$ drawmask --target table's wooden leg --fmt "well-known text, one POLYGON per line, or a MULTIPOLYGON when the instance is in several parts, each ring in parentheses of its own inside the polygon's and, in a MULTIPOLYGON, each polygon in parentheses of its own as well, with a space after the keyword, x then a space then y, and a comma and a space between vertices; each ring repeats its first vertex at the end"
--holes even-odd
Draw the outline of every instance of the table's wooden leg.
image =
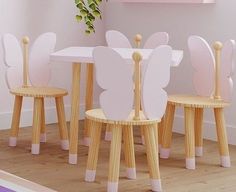
POLYGON ((126 125, 124 126, 123 127, 123 137, 124 147, 124 151, 126 166, 126 172, 127 178, 132 179, 136 179, 136 172, 135 159, 134 144, 133 131, 133 127, 131 126, 126 125))
POLYGON ((45 116, 45 111, 44 102, 44 98, 42 101, 42 116, 41 127, 40 142, 45 143, 46 141, 46 131, 45 116))
POLYGON ((218 141, 219 149, 221 157, 221 166, 226 167, 230 167, 231 165, 230 157, 229 155, 228 142, 226 129, 223 108, 215 108, 214 111, 215 116, 216 126, 218 141))
POLYGON ((58 119, 58 123, 60 135, 61 143, 61 148, 64 150, 68 150, 69 148, 69 144, 68 133, 66 121, 65 112, 64 106, 63 97, 57 97, 55 98, 57 113, 58 119))
POLYGON ((119 171, 120 167, 120 158, 121 148, 122 130, 122 126, 120 125, 113 125, 112 128, 112 136, 110 152, 109 167, 108 181, 107 192, 117 192, 118 190, 119 171))
POLYGON ((199 157, 203 155, 203 108, 195 108, 194 126, 195 132, 195 152, 196 156, 200 156, 199 157))
MULTIPOLYGON (((87 69, 86 86, 86 102, 85 109, 86 111, 90 109, 92 109, 93 105, 93 85, 94 77, 93 79, 94 69, 94 64, 90 63, 88 64, 87 65, 87 69)), ((85 146, 89 146, 90 140, 90 132, 88 124, 88 121, 85 117, 85 121, 84 136, 84 142, 83 142, 85 146)))
POLYGON ((80 80, 81 64, 79 63, 74 63, 73 66, 72 89, 71 109, 71 113, 70 130, 70 139, 69 158, 69 163, 72 164, 76 164, 77 162, 77 157, 78 139, 78 132, 79 126, 78 122, 79 116, 80 95, 80 80))
POLYGON ((89 182, 93 182, 95 180, 96 172, 98 157, 100 143, 101 137, 102 123, 97 122, 93 121, 90 120, 90 122, 91 128, 90 126, 91 132, 91 142, 89 148, 87 164, 85 177, 85 181, 89 182))
POLYGON ((186 107, 184 108, 185 118, 185 144, 186 162, 186 168, 189 169, 195 169, 195 152, 194 145, 195 147, 194 128, 194 108, 190 107, 186 107))
POLYGON ((174 118, 175 109, 175 105, 170 104, 168 103, 167 105, 165 117, 165 126, 163 130, 162 131, 162 143, 160 151, 160 158, 164 158, 165 159, 169 158, 170 153, 170 149, 172 140, 172 130, 174 118))
POLYGON ((31 153, 34 154, 39 154, 40 150, 40 132, 41 128, 42 114, 42 110, 43 98, 34 98, 34 104, 33 121, 33 125, 32 142, 31 153))
POLYGON ((13 115, 12 119, 10 135, 9 140, 9 146, 13 147, 16 146, 17 142, 18 132, 19 134, 19 128, 21 112, 23 97, 21 96, 15 96, 14 107, 13 111, 13 115))
POLYGON ((144 131, 145 143, 146 147, 147 159, 148 163, 149 171, 151 182, 152 191, 157 192, 158 192, 162 191, 160 175, 159 167, 159 163, 158 150, 156 143, 158 143, 158 138, 155 138, 154 134, 155 130, 154 129, 158 126, 154 125, 147 125, 149 126, 145 126, 144 131))

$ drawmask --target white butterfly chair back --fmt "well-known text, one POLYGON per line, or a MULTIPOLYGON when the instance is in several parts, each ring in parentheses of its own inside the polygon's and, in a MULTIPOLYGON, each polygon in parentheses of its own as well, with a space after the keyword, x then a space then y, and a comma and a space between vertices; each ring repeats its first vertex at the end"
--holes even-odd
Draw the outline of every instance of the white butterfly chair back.
POLYGON ((23 85, 23 56, 21 47, 18 40, 17 39, 14 35, 10 34, 5 34, 2 39, 4 54, 4 61, 7 67, 6 76, 6 82, 9 89, 15 88, 23 85))
MULTIPOLYGON (((116 52, 110 48, 104 47, 95 47, 93 54, 95 63, 96 73, 96 79, 99 86, 104 89, 100 96, 100 104, 106 117, 106 118, 114 120, 126 120, 133 109, 134 97, 133 84, 134 62, 129 62, 125 60, 116 52)), ((159 120, 164 114, 167 101, 167 96, 166 92, 162 89, 168 84, 169 80, 169 73, 171 61, 171 48, 168 46, 162 46, 155 49, 151 55, 148 64, 145 74, 145 76, 142 87, 142 98, 143 108, 145 115, 148 119, 154 118, 159 120)))
POLYGON ((144 48, 147 49, 153 49, 161 45, 167 45, 169 41, 169 37, 168 33, 164 32, 158 32, 153 34, 146 40, 146 41, 144 45, 144 48))
POLYGON ((110 30, 106 32, 106 40, 108 47, 115 48, 132 48, 132 47, 127 37, 122 33, 118 31, 114 30, 110 30))
POLYGON ((29 61, 29 77, 30 81, 33 86, 47 86, 50 80, 51 76, 51 71, 49 63, 50 63, 50 54, 54 51, 56 43, 56 35, 57 34, 49 32, 51 33, 45 33, 41 35, 37 38, 32 46, 29 61))

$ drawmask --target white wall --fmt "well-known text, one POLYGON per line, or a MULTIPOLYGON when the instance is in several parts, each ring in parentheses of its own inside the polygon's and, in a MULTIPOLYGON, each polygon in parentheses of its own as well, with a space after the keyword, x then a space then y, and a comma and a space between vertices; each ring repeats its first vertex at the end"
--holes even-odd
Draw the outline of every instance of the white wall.
MULTIPOLYGON (((70 46, 80 45, 81 46, 91 46, 104 44, 104 21, 98 21, 96 24, 96 34, 88 36, 84 32, 85 27, 75 21, 75 15, 77 11, 74 4, 74 0, 22 0, 18 1, 14 0, 0 0, 0 36, 5 33, 9 32, 15 34, 19 39, 24 35, 28 35, 32 42, 36 37, 42 33, 50 31, 57 33, 57 50, 70 46)), ((0 46, 0 91, 1 99, 0 106, 0 129, 9 128, 12 115, 13 103, 13 98, 9 93, 8 89, 5 82, 5 67, 3 61, 3 55, 2 46, 0 46)), ((53 73, 51 82, 50 84, 67 89, 70 93, 71 83, 71 64, 65 63, 51 63, 53 73)), ((31 125, 32 117, 32 100, 27 99, 23 106, 21 126, 31 125)), ((47 101, 46 110, 47 123, 55 122, 55 108, 54 102, 47 101)), ((84 81, 85 75, 84 65, 82 69, 81 102, 81 109, 84 105, 84 93, 85 85, 84 81)), ((70 110, 70 95, 65 98, 66 111, 68 120, 70 110)))
MULTIPOLYGON (((191 35, 196 34, 202 36, 211 44, 216 40, 224 41, 228 39, 236 39, 236 30, 235 23, 236 13, 235 9, 236 5, 236 0, 216 0, 217 4, 176 4, 144 3, 106 3, 106 29, 116 29, 121 31, 127 35, 132 40, 135 34, 138 33, 143 34, 143 41, 151 34, 157 31, 165 31, 169 33, 170 37, 170 45, 176 49, 184 49, 184 59, 179 67, 171 70, 171 82, 167 89, 169 93, 193 93, 191 78, 192 76, 192 68, 190 64, 189 55, 187 48, 187 38, 191 35)), ((236 90, 235 88, 232 106, 227 109, 225 113, 229 136, 230 142, 236 144, 236 90)), ((212 113, 208 112, 205 116, 205 136, 214 139, 215 137, 214 131, 215 132, 212 113)), ((183 132, 183 126, 182 111, 178 111, 178 116, 175 122, 175 127, 176 131, 183 132)), ((236 84, 236 74, 234 77, 234 81, 236 84)))

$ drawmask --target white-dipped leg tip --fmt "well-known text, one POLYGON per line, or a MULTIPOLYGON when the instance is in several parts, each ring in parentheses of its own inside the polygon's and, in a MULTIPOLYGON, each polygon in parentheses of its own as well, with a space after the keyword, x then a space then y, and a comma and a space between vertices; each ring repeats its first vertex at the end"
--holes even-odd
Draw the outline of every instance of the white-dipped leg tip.
POLYGON ((126 175, 128 179, 136 179, 136 168, 127 168, 126 171, 126 175))
POLYGON ((17 143, 17 138, 15 137, 10 137, 9 140, 9 146, 11 147, 15 147, 17 143))
POLYGON ((106 132, 105 135, 105 141, 111 141, 112 137, 112 133, 110 132, 106 132))
POLYGON ((118 192, 118 182, 108 182, 107 191, 108 192, 118 192))
POLYGON ((35 155, 38 155, 40 151, 40 144, 32 144, 31 149, 31 153, 35 155))
POLYGON ((85 179, 86 182, 94 182, 95 181, 96 171, 94 170, 86 170, 85 179))
POLYGON ((195 158, 186 158, 186 169, 194 170, 195 168, 195 158))
POLYGON ((203 156, 203 147, 195 147, 195 156, 199 157, 203 156))
POLYGON ((160 151, 160 158, 164 159, 168 159, 170 155, 170 148, 161 148, 160 151))
POLYGON ((69 164, 77 164, 77 154, 69 154, 69 164))
POLYGON ((40 142, 42 143, 46 143, 46 133, 42 133, 40 136, 40 142))
POLYGON ((161 180, 159 179, 151 179, 151 183, 152 191, 157 192, 161 192, 162 190, 161 184, 161 180))
POLYGON ((230 156, 221 156, 221 166, 227 168, 231 167, 231 165, 230 156))
POLYGON ((83 145, 88 147, 90 144, 90 137, 84 137, 83 141, 83 145))
POLYGON ((69 150, 69 140, 61 140, 61 146, 62 150, 69 150))
POLYGON ((145 140, 144 136, 141 136, 142 145, 145 145, 145 140))

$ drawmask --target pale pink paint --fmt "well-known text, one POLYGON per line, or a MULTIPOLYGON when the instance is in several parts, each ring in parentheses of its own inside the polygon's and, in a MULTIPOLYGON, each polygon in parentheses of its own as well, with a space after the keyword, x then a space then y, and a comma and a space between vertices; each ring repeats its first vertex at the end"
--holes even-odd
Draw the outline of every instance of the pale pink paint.
POLYGON ((112 0, 110 1, 119 2, 131 2, 129 3, 135 2, 150 3, 215 3, 215 0, 112 0))
POLYGON ((122 33, 118 31, 114 30, 109 30, 108 32, 107 30, 105 37, 106 35, 106 41, 108 46, 112 48, 132 48, 132 47, 127 37, 122 33))
POLYGON ((168 33, 164 32, 159 32, 152 34, 146 41, 143 48, 148 49, 153 49, 161 45, 167 45, 169 41, 169 37, 168 33))

